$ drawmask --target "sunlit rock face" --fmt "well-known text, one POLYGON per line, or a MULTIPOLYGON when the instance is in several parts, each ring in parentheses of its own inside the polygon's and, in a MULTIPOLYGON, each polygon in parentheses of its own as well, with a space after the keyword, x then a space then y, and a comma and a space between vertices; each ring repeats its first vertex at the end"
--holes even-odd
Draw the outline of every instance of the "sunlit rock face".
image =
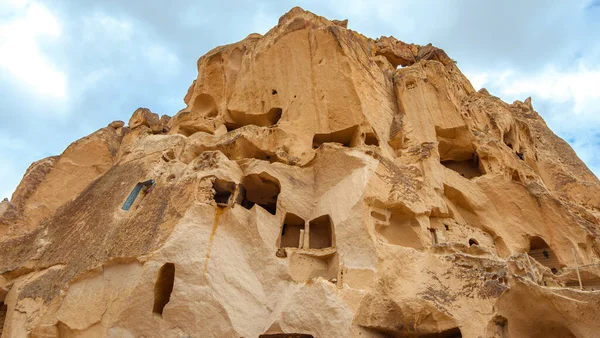
POLYGON ((198 60, 198 75, 185 96, 186 108, 171 117, 160 117, 144 107, 135 111, 128 124, 118 121, 70 145, 63 154, 33 163, 12 198, 0 204, 0 321, 3 337, 303 337, 597 337, 600 330, 600 188, 600 183, 566 143, 549 130, 528 99, 507 104, 483 89, 477 93, 452 60, 438 47, 408 44, 389 36, 373 40, 347 28, 347 21, 332 21, 294 7, 265 35, 252 34, 238 43, 215 48, 198 60))

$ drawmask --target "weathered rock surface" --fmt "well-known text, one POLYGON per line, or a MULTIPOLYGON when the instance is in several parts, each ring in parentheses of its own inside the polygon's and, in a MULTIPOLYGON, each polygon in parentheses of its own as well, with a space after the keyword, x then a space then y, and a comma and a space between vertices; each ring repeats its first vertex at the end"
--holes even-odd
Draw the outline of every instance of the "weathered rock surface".
POLYGON ((198 60, 198 75, 185 97, 186 108, 170 118, 140 107, 127 123, 118 120, 69 146, 62 155, 37 161, 30 167, 11 200, 0 203, 0 324, 2 337, 295 337, 596 337, 600 331, 600 183, 565 142, 551 132, 528 100, 507 104, 483 90, 476 92, 445 52, 433 46, 420 46, 385 37, 373 40, 347 28, 347 21, 332 21, 294 7, 264 36, 253 34, 238 43, 215 48, 198 60))

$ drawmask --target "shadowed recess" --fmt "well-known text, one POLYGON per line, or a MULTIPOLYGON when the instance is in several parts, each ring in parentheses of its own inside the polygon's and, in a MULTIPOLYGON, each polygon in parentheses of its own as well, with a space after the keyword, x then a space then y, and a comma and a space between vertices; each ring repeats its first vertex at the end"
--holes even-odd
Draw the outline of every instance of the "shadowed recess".
POLYGON ((319 147, 324 143, 332 142, 341 144, 346 147, 354 147, 358 145, 360 141, 359 138, 358 126, 352 126, 352 127, 345 129, 329 133, 321 134, 315 134, 313 138, 313 143, 312 145, 313 149, 317 149, 319 147))
POLYGON ((305 221, 297 215, 287 212, 282 227, 279 248, 289 247, 300 248, 301 236, 305 228, 305 221))
POLYGON ((552 272, 555 273, 559 270, 565 266, 560 262, 560 261, 553 250, 550 247, 545 240, 537 236, 533 236, 530 240, 530 249, 528 253, 530 256, 543 265, 551 269, 552 272))
POLYGON ((231 197, 234 193, 236 188, 236 184, 235 183, 220 179, 216 178, 213 183, 213 189, 215 192, 214 199, 217 204, 221 206, 225 206, 229 205, 231 197))
POLYGON ((192 108, 192 112, 197 113, 203 116, 208 117, 214 117, 218 115, 218 110, 217 106, 213 97, 207 94, 199 94, 195 99, 192 108))
POLYGON ((225 124, 227 131, 231 131, 248 125, 253 125, 261 127, 267 127, 276 125, 280 119, 282 115, 282 108, 275 107, 270 109, 270 110, 263 114, 251 114, 239 111, 234 110, 229 112, 230 121, 226 121, 225 124))
POLYGON ((315 249, 328 248, 333 246, 333 223, 329 215, 324 215, 309 221, 309 247, 315 249))
POLYGON ((247 209, 251 209, 256 204, 262 207, 270 213, 274 215, 276 214, 277 200, 280 190, 280 184, 278 179, 264 172, 257 174, 252 174, 244 177, 241 184, 244 198, 243 197, 242 206, 247 209))
POLYGON ((155 285, 154 290, 154 300, 153 313, 158 314, 162 316, 164 308, 170 299, 174 284, 175 267, 174 263, 165 263, 160 269, 158 275, 155 285))

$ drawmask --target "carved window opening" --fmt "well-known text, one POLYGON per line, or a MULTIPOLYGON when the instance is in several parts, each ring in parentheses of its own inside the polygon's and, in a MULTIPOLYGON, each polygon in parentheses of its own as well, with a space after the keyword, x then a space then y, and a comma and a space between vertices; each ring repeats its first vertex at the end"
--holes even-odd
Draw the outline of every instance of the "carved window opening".
POLYGON ((141 191, 144 195, 149 194, 153 189, 156 182, 152 179, 146 181, 137 183, 128 196, 121 209, 127 211, 133 206, 136 201, 141 191))
POLYGON ((153 313, 157 314, 162 316, 164 308, 170 299, 174 284, 175 268, 174 263, 165 263, 160 269, 158 275, 155 285, 154 290, 154 300, 153 313))
POLYGON ((422 249, 423 247, 420 236, 420 226, 414 215, 406 210, 402 209, 392 209, 390 213, 389 221, 383 222, 379 222, 375 224, 375 228, 379 235, 388 243, 393 245, 397 245, 405 247, 410 247, 416 249, 422 249))
POLYGON ((438 143, 438 149, 441 164, 450 169, 458 173, 462 176, 469 179, 483 175, 483 171, 480 167, 479 159, 476 153, 473 143, 472 134, 466 125, 460 127, 443 129, 436 126, 436 135, 438 143))
POLYGON ((528 253, 530 256, 543 265, 551 269, 554 274, 564 266, 560 261, 555 253, 545 241, 545 240, 537 236, 535 236, 530 238, 530 249, 528 253))
POLYGON ((214 196, 214 200, 218 206, 228 206, 233 203, 232 198, 235 192, 236 187, 235 183, 220 179, 216 178, 213 183, 213 189, 215 192, 214 196))
POLYGON ((305 227, 305 221, 297 215, 291 213, 287 213, 285 217, 281 232, 279 248, 291 247, 294 248, 303 248, 303 243, 305 227))
POLYGON ((225 123, 226 128, 228 132, 245 126, 252 125, 262 127, 267 127, 276 125, 282 116, 282 109, 278 107, 273 107, 265 113, 261 114, 254 114, 238 111, 233 110, 229 112, 229 119, 225 123))
POLYGON ((365 134, 365 138, 364 142, 366 146, 367 145, 379 146, 379 141, 375 133, 373 132, 369 132, 365 134))
POLYGON ((329 215, 324 215, 309 221, 309 248, 314 249, 319 249, 333 247, 333 223, 329 215))
POLYGON ((313 149, 319 148, 323 143, 327 143, 332 142, 341 144, 346 147, 354 147, 358 145, 360 141, 359 135, 358 126, 352 126, 352 127, 345 129, 329 133, 321 134, 315 134, 313 138, 313 143, 312 145, 313 149))
POLYGON ((476 177, 482 176, 477 158, 478 157, 474 157, 466 160, 459 161, 449 160, 441 161, 441 164, 447 168, 452 170, 458 173, 465 178, 470 179, 476 177))
POLYGON ((257 174, 252 174, 247 176, 242 180, 243 194, 242 206, 249 210, 256 204, 260 206, 270 213, 274 215, 276 214, 277 199, 280 192, 280 184, 278 179, 264 172, 257 174))

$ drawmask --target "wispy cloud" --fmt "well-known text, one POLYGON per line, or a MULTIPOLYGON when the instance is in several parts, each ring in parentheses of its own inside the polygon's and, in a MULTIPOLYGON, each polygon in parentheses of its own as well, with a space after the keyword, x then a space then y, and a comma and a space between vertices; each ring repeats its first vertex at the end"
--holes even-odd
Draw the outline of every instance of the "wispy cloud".
POLYGON ((27 4, 25 2, 16 5, 26 6, 21 15, 15 15, 0 25, 0 67, 14 74, 17 78, 26 83, 35 90, 37 95, 45 95, 62 99, 66 98, 66 84, 67 78, 65 73, 57 69, 41 50, 39 45, 42 40, 46 42, 55 40, 61 36, 62 30, 58 20, 47 8, 40 4, 36 3, 27 4))

